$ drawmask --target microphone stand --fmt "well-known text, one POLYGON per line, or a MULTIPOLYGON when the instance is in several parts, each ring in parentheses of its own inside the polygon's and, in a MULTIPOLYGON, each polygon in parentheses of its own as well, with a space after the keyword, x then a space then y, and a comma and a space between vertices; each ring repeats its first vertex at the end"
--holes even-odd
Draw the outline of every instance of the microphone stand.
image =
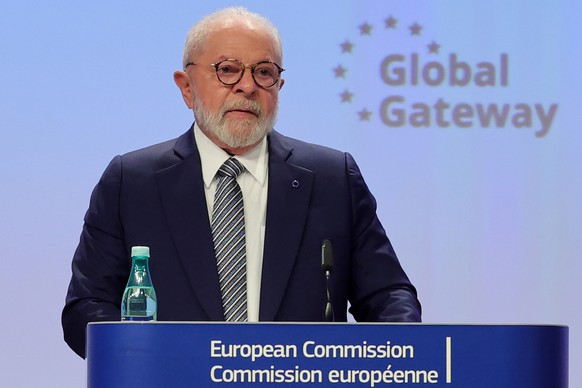
POLYGON ((331 274, 333 267, 333 257, 331 244, 330 240, 325 239, 322 244, 322 263, 321 267, 324 272, 325 276, 326 298, 326 304, 324 312, 324 320, 327 322, 335 322, 332 302, 331 300, 330 283, 331 274))

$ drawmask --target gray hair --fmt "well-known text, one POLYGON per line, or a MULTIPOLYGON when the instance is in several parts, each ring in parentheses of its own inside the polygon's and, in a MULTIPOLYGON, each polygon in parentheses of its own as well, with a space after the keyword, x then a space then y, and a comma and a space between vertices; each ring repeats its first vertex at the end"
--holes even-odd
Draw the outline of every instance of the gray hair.
POLYGON ((189 60, 189 55, 202 49, 206 40, 210 34, 220 28, 238 25, 243 25, 254 29, 263 27, 270 36, 275 45, 276 53, 282 59, 282 46, 280 36, 278 30, 268 19, 261 15, 252 12, 243 7, 230 7, 215 12, 206 16, 193 26, 188 32, 183 53, 183 67, 185 67, 189 60))

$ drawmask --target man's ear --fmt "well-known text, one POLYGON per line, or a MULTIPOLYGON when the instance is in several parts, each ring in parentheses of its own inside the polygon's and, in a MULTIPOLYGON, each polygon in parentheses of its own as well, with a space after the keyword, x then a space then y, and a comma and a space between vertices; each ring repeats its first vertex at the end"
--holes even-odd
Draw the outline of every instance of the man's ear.
POLYGON ((182 71, 176 71, 173 75, 176 84, 180 90, 184 101, 189 109, 193 109, 194 105, 194 101, 192 89, 191 80, 189 76, 186 72, 182 71))
POLYGON ((279 82, 279 87, 278 85, 279 90, 281 90, 285 82, 285 80, 281 78, 279 82))

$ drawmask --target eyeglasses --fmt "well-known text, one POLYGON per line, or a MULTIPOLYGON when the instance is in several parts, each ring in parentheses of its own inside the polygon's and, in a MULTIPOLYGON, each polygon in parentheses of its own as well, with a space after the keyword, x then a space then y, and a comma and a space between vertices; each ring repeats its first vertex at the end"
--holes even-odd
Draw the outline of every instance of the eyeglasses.
MULTIPOLYGON (((233 85, 239 82, 242 78, 246 68, 250 68, 252 76, 256 84, 263 88, 269 88, 277 83, 280 77, 280 75, 285 69, 274 62, 270 61, 262 61, 252 65, 246 65, 236 59, 226 59, 214 64, 209 65, 215 68, 216 74, 219 81, 225 85, 233 85)), ((185 67, 196 64, 190 61, 185 67)))

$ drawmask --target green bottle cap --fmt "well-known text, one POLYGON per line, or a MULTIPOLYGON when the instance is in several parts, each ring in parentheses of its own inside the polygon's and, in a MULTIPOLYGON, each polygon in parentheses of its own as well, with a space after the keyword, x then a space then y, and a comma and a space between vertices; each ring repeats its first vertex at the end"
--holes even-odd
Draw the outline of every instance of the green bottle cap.
POLYGON ((131 257, 150 257, 150 250, 148 246, 133 246, 131 250, 131 257))

